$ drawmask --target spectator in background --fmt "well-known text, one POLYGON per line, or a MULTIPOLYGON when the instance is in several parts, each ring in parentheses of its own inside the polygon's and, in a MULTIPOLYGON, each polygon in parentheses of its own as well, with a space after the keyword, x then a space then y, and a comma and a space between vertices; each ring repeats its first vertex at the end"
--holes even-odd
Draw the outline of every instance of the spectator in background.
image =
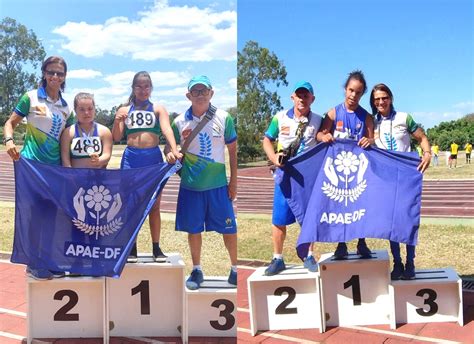
POLYGON ((468 141, 465 146, 466 162, 466 164, 470 164, 471 162, 471 156, 472 148, 472 144, 468 141))
POLYGON ((457 160, 458 150, 459 146, 453 141, 450 147, 451 149, 450 153, 449 168, 451 169, 454 164, 454 168, 456 168, 457 164, 457 160))
POLYGON ((431 150, 432 150, 433 166, 438 166, 439 154, 439 147, 436 142, 432 145, 431 150))

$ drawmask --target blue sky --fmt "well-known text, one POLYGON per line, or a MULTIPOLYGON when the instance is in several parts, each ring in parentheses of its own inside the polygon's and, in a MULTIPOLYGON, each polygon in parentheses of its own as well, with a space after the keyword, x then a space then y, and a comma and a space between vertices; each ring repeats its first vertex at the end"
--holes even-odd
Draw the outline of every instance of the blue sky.
POLYGON ((394 104, 397 110, 408 112, 427 129, 441 122, 456 119, 474 111, 474 56, 473 23, 474 13, 472 0, 405 0, 389 1, 367 0, 354 1, 344 0, 301 0, 297 1, 281 0, 238 0, 238 48, 240 52, 248 40, 253 40, 272 51, 282 60, 287 69, 289 86, 277 90, 286 108, 292 106, 290 95, 294 84, 301 79, 309 80, 315 88, 316 101, 311 108, 320 115, 344 100, 343 87, 348 73, 355 69, 361 69, 365 74, 369 89, 360 102, 369 111, 369 97, 372 86, 380 82, 387 84, 394 94, 394 104))
POLYGON ((236 61, 237 17, 235 1, 127 0, 106 1, 102 0, 0 0, 0 17, 10 17, 34 31, 44 46, 47 56, 58 55, 64 57, 68 65, 65 97, 71 104, 75 94, 81 91, 94 92, 97 106, 109 110, 115 105, 125 102, 130 94, 133 76, 137 71, 145 70, 151 73, 154 88, 151 100, 165 106, 169 112, 181 112, 191 105, 185 96, 188 81, 193 75, 206 74, 212 80, 215 93, 212 103, 225 109, 236 105, 236 61))

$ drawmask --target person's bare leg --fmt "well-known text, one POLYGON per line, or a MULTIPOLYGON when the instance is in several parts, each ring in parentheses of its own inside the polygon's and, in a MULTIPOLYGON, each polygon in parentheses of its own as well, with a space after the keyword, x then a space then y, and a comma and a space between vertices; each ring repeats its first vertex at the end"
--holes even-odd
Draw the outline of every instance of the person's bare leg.
POLYGON ((286 226, 282 226, 274 225, 272 223, 272 237, 274 252, 274 254, 279 254, 281 255, 283 251, 284 242, 286 238, 286 226))
POLYGON ((237 264, 237 234, 224 234, 223 237, 224 243, 229 254, 230 261, 232 266, 236 266, 237 264))
POLYGON ((202 238, 201 233, 196 233, 198 234, 188 234, 188 241, 191 253, 192 261, 194 266, 199 265, 200 265, 201 252, 202 242, 202 238))

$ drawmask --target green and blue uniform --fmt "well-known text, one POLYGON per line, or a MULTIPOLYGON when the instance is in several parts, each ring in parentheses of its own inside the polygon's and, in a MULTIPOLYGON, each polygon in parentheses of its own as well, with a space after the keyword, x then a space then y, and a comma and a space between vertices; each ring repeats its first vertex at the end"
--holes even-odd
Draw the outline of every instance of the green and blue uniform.
MULTIPOLYGON (((192 233, 197 233, 210 230, 225 234, 232 234, 236 232, 236 223, 231 201, 228 197, 227 182, 225 167, 225 146, 238 140, 232 117, 225 111, 217 109, 216 113, 191 142, 185 155, 182 163, 180 188, 179 192, 176 219, 176 230, 192 233)), ((172 124, 173 131, 175 139, 178 144, 183 144, 189 135, 205 116, 198 117, 192 114, 192 106, 185 113, 176 117, 172 124)))
MULTIPOLYGON (((294 108, 281 111, 274 115, 265 134, 270 141, 278 141, 278 151, 288 148, 293 141, 297 138, 297 130, 301 123, 309 122, 304 132, 297 154, 299 155, 317 145, 316 136, 322 121, 322 117, 315 113, 311 112, 306 116, 301 116, 297 119, 294 115, 294 108)), ((294 223, 296 220, 278 184, 275 183, 272 216, 272 224, 282 226, 294 223)))
POLYGON ((48 96, 44 87, 40 87, 39 89, 26 92, 20 99, 14 111, 19 116, 26 118, 26 133, 23 148, 20 154, 26 158, 54 165, 60 165, 60 136, 65 127, 72 125, 74 122, 74 118, 66 101, 60 95, 58 100, 54 101, 48 96))

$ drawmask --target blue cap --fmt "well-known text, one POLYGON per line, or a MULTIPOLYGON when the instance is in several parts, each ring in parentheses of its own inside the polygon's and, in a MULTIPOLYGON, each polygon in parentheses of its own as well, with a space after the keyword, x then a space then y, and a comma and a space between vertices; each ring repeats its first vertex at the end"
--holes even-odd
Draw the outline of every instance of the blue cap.
POLYGON ((296 83, 294 89, 293 88, 293 93, 297 91, 298 89, 303 88, 307 90, 312 94, 314 95, 313 87, 312 86, 309 82, 305 81, 300 81, 296 83))
POLYGON ((195 76, 189 81, 188 86, 188 90, 189 90, 194 86, 198 84, 201 84, 205 86, 210 89, 212 89, 212 86, 210 81, 208 77, 204 75, 197 75, 199 76, 195 76))

